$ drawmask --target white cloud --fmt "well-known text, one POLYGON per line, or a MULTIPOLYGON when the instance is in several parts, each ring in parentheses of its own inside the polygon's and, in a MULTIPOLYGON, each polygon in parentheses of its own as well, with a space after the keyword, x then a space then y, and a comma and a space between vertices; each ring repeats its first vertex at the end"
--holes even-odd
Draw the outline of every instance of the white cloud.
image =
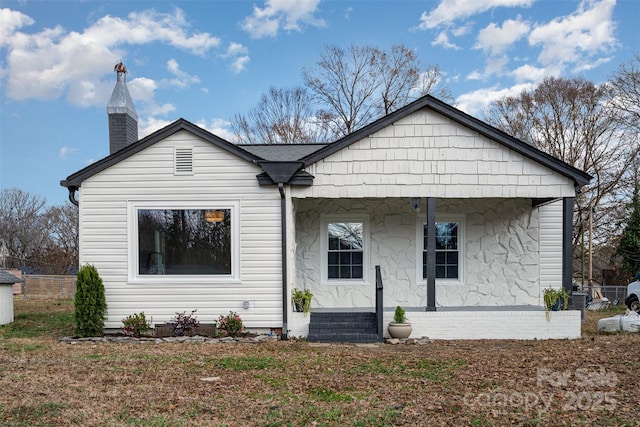
POLYGON ((33 23, 32 19, 18 12, 2 9, 2 41, 7 49, 6 66, 2 77, 6 82, 6 94, 9 99, 53 99, 68 93, 70 102, 86 105, 105 104, 105 99, 94 99, 99 95, 104 95, 104 91, 99 89, 100 81, 124 55, 123 47, 130 45, 142 45, 154 42, 161 42, 197 55, 203 54, 220 43, 219 39, 207 33, 189 33, 184 13, 178 8, 171 13, 159 13, 151 10, 129 14, 126 19, 108 16, 103 17, 82 32, 68 31, 59 26, 45 29, 40 32, 29 34, 18 31, 23 26, 33 23), (88 95, 78 96, 83 88, 90 91, 88 95), (10 24, 4 26, 4 18, 10 24))
POLYGON ((246 66, 250 59, 248 56, 240 56, 242 57, 235 58, 233 62, 229 66, 232 71, 236 74, 241 72, 245 70, 246 66))
POLYGON ((516 20, 509 19, 503 22, 502 27, 497 26, 494 22, 490 24, 478 33, 477 41, 474 48, 483 50, 493 56, 504 53, 511 45, 520 39, 529 32, 530 27, 529 23, 522 21, 519 16, 516 20))
POLYGON ((485 67, 485 71, 484 76, 487 77, 493 75, 501 76, 509 60, 506 56, 500 56, 498 57, 491 57, 487 59, 485 67))
POLYGON ((231 42, 228 47, 226 53, 222 55, 223 58, 227 58, 231 61, 229 65, 230 70, 235 74, 237 74, 245 70, 247 65, 250 60, 248 53, 248 48, 242 44, 231 42))
MULTIPOLYGON (((142 78, 137 78, 128 83, 128 88, 140 117, 142 113, 149 116, 165 115, 176 110, 175 106, 173 104, 167 103, 160 105, 156 102, 155 97, 156 91, 158 87, 157 83, 151 79, 140 77, 142 78)), ((139 122, 143 120, 140 118, 139 122)), ((152 118, 148 120, 154 120, 152 118)))
POLYGON ((561 69, 556 67, 542 68, 536 67, 528 64, 519 67, 511 72, 509 74, 518 82, 532 82, 537 83, 542 81, 546 77, 557 76, 561 74, 561 69))
MULTIPOLYGON (((143 77, 138 77, 127 83, 127 86, 133 99, 142 101, 147 102, 153 100, 157 86, 156 82, 152 79, 147 78, 143 77)), ((115 85, 115 78, 113 83, 115 85)))
POLYGON ((450 42, 447 33, 443 30, 436 38, 436 39, 431 42, 432 47, 433 46, 441 46, 446 49, 451 49, 458 50, 461 48, 455 44, 450 42))
POLYGON ((171 85, 180 88, 186 88, 192 84, 196 84, 201 82, 200 77, 190 75, 180 69, 178 62, 172 58, 167 63, 167 70, 173 74, 175 78, 169 81, 171 85))
POLYGON ((242 29, 247 32, 253 38, 275 37, 281 28, 287 31, 295 30, 302 31, 301 24, 305 24, 320 27, 325 26, 325 22, 321 19, 314 16, 314 14, 317 10, 320 0, 266 0, 264 9, 254 5, 253 14, 245 18, 240 24, 242 29))
POLYGON ((149 118, 139 119, 138 124, 139 134, 139 138, 141 139, 156 131, 161 129, 172 123, 173 121, 166 120, 153 117, 147 117, 149 118))
POLYGON ((68 156, 68 155, 78 151, 78 149, 67 146, 62 146, 59 150, 59 151, 58 155, 60 159, 65 160, 68 156))
POLYGON ((223 119, 215 118, 208 121, 204 119, 201 119, 194 124, 205 129, 217 136, 224 139, 228 141, 232 141, 234 135, 230 128, 231 128, 231 123, 223 119))
POLYGON ((351 20, 351 16, 353 12, 353 7, 349 7, 345 10, 344 17, 346 21, 350 21, 351 20))
POLYGON ((248 48, 245 46, 239 43, 233 42, 231 42, 228 47, 225 56, 228 57, 233 57, 241 55, 244 55, 248 54, 248 48))
POLYGON ((539 62, 544 65, 568 63, 576 64, 576 69, 584 69, 594 62, 594 56, 607 52, 615 47, 617 43, 614 34, 615 25, 612 20, 613 11, 615 4, 615 0, 603 0, 601 1, 583 1, 573 14, 555 19, 545 24, 536 25, 528 38, 530 45, 536 46, 540 45, 542 49, 538 57, 539 62))
POLYGON ((488 88, 484 88, 461 95, 456 100, 456 104, 457 108, 471 115, 477 116, 481 116, 483 112, 490 103, 501 98, 508 96, 514 96, 519 94, 523 91, 532 89, 534 85, 530 83, 526 83, 522 84, 518 84, 508 88, 499 89, 495 87, 488 88))
MULTIPOLYGON (((208 120, 204 119, 197 120, 194 124, 228 141, 231 141, 233 137, 233 133, 231 130, 231 122, 218 118, 208 120)), ((160 119, 155 117, 151 117, 139 120, 139 138, 145 137, 173 123, 173 120, 160 119)))
POLYGON ((466 80, 481 80, 483 79, 483 75, 477 70, 475 70, 473 71, 467 75, 466 80))
POLYGON ((500 7, 530 7, 536 0, 441 0, 437 7, 430 11, 429 13, 423 12, 420 18, 420 23, 417 29, 431 29, 441 25, 447 25, 454 22, 459 19, 467 18, 487 11, 493 8, 500 7))
POLYGON ((32 18, 20 12, 6 8, 2 8, 0 11, 0 47, 10 44, 15 41, 13 38, 16 30, 25 26, 33 25, 35 22, 32 18))
POLYGON ((452 35, 456 36, 457 37, 463 36, 470 33, 472 28, 472 24, 466 24, 459 27, 453 28, 451 31, 452 35))
POLYGON ((112 92, 116 79, 115 78, 111 81, 97 81, 85 79, 80 79, 69 83, 67 95, 67 99, 73 104, 85 107, 94 106, 100 106, 104 107, 112 92))

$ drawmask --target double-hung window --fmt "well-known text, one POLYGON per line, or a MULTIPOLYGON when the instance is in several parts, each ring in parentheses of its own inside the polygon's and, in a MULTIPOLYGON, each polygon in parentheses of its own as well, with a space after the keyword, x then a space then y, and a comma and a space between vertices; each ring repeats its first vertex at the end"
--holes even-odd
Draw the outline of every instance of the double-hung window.
POLYGON ((366 261, 367 243, 366 232, 367 224, 364 218, 331 218, 323 221, 322 231, 323 276, 328 282, 347 281, 360 281, 365 280, 367 265, 366 261))
POLYGON ((238 250, 237 219, 237 209, 235 203, 208 203, 204 206, 200 203, 180 203, 173 205, 154 202, 129 203, 129 223, 131 228, 130 251, 131 256, 130 281, 159 281, 201 279, 221 278, 230 279, 237 277, 238 250))
MULTIPOLYGON (((446 279, 456 281, 461 280, 463 255, 462 257, 464 223, 462 219, 456 218, 443 218, 443 220, 437 220, 435 225, 436 233, 435 257, 436 259, 435 267, 436 279, 446 279)), ((422 278, 427 279, 427 225, 423 223, 422 232, 422 278)))

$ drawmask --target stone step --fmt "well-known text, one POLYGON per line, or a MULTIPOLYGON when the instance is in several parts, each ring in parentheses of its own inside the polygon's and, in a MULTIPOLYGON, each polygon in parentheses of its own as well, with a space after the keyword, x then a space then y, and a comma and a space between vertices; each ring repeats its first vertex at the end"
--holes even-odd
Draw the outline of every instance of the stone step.
POLYGON ((350 343, 367 343, 382 342, 375 333, 324 333, 312 334, 310 333, 308 337, 308 342, 335 343, 341 342, 350 343))
POLYGON ((311 342, 321 342, 325 343, 338 342, 369 343, 382 341, 377 337, 377 319, 375 313, 367 312, 320 312, 311 314, 308 339, 311 342))
POLYGON ((320 312, 316 313, 311 313, 311 323, 318 322, 370 322, 368 321, 376 322, 376 314, 367 312, 320 312))

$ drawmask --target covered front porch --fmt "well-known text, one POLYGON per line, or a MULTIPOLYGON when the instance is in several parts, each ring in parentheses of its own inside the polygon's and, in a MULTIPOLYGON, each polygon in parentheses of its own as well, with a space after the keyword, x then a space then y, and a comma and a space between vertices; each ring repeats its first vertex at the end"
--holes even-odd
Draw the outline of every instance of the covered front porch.
POLYGON ((295 233, 291 233, 291 287, 310 290, 314 296, 311 307, 311 317, 291 312, 290 336, 307 336, 309 322, 315 312, 376 312, 376 266, 380 267, 383 335, 397 305, 403 306, 413 327, 412 336, 442 339, 471 339, 482 338, 505 339, 575 338, 580 336, 580 311, 555 312, 548 321, 543 307, 542 294, 544 287, 562 287, 562 269, 566 248, 563 244, 564 211, 571 200, 540 201, 524 198, 417 198, 399 197, 349 199, 305 198, 291 199, 291 211, 295 233))

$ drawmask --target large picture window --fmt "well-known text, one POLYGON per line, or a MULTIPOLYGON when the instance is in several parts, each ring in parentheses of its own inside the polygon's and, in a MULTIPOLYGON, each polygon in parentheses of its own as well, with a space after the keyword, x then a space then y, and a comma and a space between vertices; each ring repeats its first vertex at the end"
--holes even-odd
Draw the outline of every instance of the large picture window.
POLYGON ((139 275, 231 275, 232 252, 231 225, 230 209, 138 209, 138 231, 139 275))
MULTIPOLYGON (((459 221, 437 221, 435 226, 436 232, 436 249, 435 247, 436 262, 435 271, 436 275, 436 279, 442 279, 461 280, 461 263, 462 259, 461 252, 461 243, 462 223, 459 221)), ((422 231, 422 278, 427 279, 427 225, 424 223, 422 231)))

